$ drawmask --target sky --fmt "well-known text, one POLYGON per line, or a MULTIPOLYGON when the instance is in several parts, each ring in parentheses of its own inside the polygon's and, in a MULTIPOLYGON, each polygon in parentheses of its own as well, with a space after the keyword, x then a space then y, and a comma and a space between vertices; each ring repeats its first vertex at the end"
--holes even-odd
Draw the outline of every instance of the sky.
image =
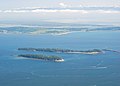
POLYGON ((104 23, 105 22, 116 23, 120 23, 120 0, 0 0, 0 23, 8 23, 25 24, 33 23, 37 24, 36 23, 38 24, 42 22, 50 22, 67 23, 89 23, 100 22, 104 23))

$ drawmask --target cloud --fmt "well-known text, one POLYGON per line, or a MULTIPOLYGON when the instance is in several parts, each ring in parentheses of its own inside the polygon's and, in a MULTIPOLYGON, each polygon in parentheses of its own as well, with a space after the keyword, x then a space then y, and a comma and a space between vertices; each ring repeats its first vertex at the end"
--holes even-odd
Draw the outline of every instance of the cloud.
POLYGON ((40 9, 34 9, 36 10, 32 10, 29 12, 41 13, 41 12, 45 12, 50 13, 57 12, 57 10, 52 10, 40 9))
POLYGON ((1 12, 8 13, 25 13, 30 11, 24 10, 6 10, 1 12))
POLYGON ((63 3, 59 3, 60 6, 66 8, 67 6, 67 5, 63 3))
POLYGON ((36 13, 75 13, 84 14, 93 13, 97 13, 101 14, 99 13, 110 14, 116 14, 120 13, 120 10, 106 9, 93 9, 89 8, 91 9, 87 9, 81 8, 83 9, 75 8, 33 8, 35 9, 31 8, 24 8, 20 9, 8 10, 0 10, 0 13, 29 13, 27 12, 36 13))
POLYGON ((78 12, 83 14, 88 13, 86 10, 79 10, 65 9, 36 9, 32 10, 5 10, 0 12, 7 13, 25 13, 29 12, 34 13, 78 13, 78 12))
POLYGON ((4 11, 0 10, 0 13, 4 11))
POLYGON ((113 14, 120 13, 120 11, 110 10, 97 10, 98 13, 102 13, 111 14, 115 13, 113 14))

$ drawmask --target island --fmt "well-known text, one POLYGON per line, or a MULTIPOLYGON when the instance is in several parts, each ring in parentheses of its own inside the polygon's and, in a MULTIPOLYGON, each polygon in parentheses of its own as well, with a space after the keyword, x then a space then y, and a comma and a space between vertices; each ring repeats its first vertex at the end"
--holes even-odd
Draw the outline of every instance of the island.
POLYGON ((76 50, 66 49, 52 48, 18 48, 18 50, 31 51, 37 51, 46 52, 50 52, 63 53, 76 54, 92 54, 90 55, 98 54, 102 53, 102 50, 97 49, 89 50, 83 50, 85 51, 80 50, 76 50))
POLYGON ((30 59, 34 59, 41 60, 50 61, 59 62, 63 62, 64 60, 64 59, 58 56, 50 56, 38 54, 21 54, 19 55, 18 56, 18 57, 22 57, 30 59))

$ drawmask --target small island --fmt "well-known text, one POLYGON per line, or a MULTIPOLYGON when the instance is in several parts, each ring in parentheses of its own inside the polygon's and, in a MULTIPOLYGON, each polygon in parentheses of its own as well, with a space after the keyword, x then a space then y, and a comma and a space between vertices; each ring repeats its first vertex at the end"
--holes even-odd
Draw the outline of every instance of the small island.
POLYGON ((38 54, 22 54, 18 55, 18 57, 22 57, 32 59, 42 60, 49 61, 59 62, 63 62, 65 60, 63 58, 56 56, 49 56, 38 54))
POLYGON ((18 50, 32 51, 37 51, 46 52, 50 52, 63 53, 76 54, 92 54, 90 55, 98 54, 102 53, 102 50, 97 49, 89 50, 81 51, 83 50, 76 50, 66 49, 52 48, 18 48, 18 50))

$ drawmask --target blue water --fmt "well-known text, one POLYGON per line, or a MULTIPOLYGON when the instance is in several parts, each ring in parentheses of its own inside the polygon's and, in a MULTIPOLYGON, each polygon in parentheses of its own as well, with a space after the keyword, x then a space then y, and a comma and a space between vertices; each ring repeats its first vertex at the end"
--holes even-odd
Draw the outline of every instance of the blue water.
POLYGON ((23 35, 1 34, 0 37, 0 86, 120 86, 120 53, 111 52, 107 52, 103 54, 95 55, 72 54, 51 53, 39 52, 34 52, 35 53, 37 53, 49 55, 57 55, 63 57, 65 60, 65 62, 59 63, 52 62, 46 61, 34 60, 19 58, 15 56, 19 54, 29 53, 33 53, 33 52, 32 52, 18 51, 17 48, 24 47, 46 48, 57 48, 70 49, 87 50, 96 48, 97 49, 104 49, 104 48, 117 50, 120 51, 120 32, 76 32, 78 33, 73 33, 66 35, 61 36, 43 35, 23 35))

